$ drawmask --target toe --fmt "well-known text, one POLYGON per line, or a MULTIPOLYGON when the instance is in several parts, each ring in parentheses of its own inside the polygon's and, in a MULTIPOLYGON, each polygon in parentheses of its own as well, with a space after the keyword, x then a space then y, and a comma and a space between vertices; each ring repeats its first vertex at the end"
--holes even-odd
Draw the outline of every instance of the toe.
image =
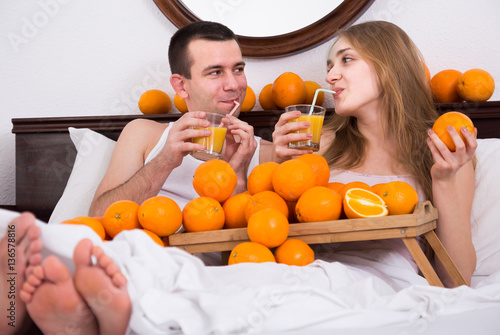
POLYGON ((82 239, 77 245, 74 251, 73 259, 76 266, 88 266, 92 265, 91 254, 92 256, 92 242, 88 239, 82 239))

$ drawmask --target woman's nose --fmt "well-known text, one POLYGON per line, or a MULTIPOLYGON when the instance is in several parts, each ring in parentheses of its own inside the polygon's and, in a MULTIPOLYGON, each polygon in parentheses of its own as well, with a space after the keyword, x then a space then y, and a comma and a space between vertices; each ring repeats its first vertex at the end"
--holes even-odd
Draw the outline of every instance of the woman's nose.
POLYGON ((327 83, 332 84, 338 80, 339 80, 341 76, 337 68, 333 67, 328 71, 325 81, 326 80, 327 83))

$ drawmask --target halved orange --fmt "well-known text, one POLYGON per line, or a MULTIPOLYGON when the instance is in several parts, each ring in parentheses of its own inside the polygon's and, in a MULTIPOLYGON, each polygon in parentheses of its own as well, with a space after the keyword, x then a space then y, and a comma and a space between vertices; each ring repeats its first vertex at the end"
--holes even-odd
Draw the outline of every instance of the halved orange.
POLYGON ((368 190, 360 188, 352 188, 347 191, 343 200, 344 211, 348 219, 358 218, 379 217, 388 215, 388 211, 384 201, 380 196, 368 190))

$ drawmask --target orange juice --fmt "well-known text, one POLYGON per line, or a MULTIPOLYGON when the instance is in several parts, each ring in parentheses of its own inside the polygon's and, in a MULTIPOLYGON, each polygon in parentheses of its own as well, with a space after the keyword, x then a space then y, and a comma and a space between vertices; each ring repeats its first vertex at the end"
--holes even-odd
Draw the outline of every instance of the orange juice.
POLYGON ((222 149, 226 135, 227 129, 223 127, 209 127, 205 128, 197 127, 194 129, 206 129, 211 131, 211 136, 194 138, 192 140, 193 143, 201 144, 207 148, 203 151, 199 152, 193 152, 192 155, 200 159, 204 159, 208 155, 213 156, 210 158, 218 157, 221 155, 222 149))
POLYGON ((324 120, 324 115, 303 115, 298 118, 290 121, 291 122, 309 122, 310 126, 309 128, 296 131, 298 133, 312 133, 312 139, 307 141, 301 141, 291 142, 289 146, 290 148, 303 149, 311 149, 318 152, 321 135, 322 128, 324 120))

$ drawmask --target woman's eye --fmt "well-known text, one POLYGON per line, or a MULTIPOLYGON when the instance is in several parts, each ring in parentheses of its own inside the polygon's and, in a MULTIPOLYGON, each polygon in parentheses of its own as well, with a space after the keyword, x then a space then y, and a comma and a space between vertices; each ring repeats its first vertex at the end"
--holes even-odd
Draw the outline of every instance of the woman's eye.
POLYGON ((343 57, 343 62, 346 63, 352 60, 352 58, 345 56, 347 57, 343 57))

